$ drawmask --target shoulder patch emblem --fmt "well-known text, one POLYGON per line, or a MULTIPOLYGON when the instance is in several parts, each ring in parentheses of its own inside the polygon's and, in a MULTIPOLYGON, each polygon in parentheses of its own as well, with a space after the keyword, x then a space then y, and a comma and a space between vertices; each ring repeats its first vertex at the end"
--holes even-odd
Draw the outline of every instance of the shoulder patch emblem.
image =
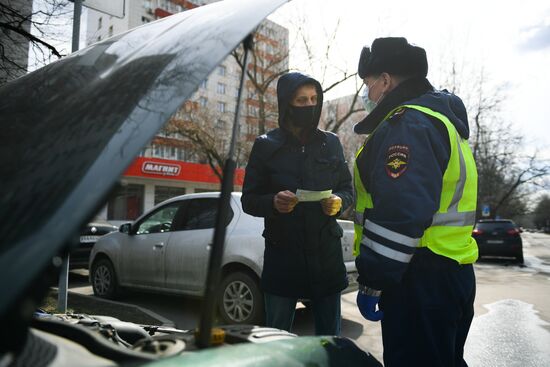
POLYGON ((410 156, 409 147, 405 145, 393 145, 388 148, 386 157, 385 168, 386 172, 388 176, 395 179, 401 176, 406 170, 408 166, 410 156))

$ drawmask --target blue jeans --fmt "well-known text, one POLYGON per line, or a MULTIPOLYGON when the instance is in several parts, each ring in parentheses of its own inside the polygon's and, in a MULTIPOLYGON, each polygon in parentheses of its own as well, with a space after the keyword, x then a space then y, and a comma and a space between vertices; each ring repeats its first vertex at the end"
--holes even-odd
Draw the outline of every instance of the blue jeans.
MULTIPOLYGON (((310 300, 313 311, 315 323, 315 335, 340 335, 341 323, 341 315, 340 292, 332 295, 320 298, 310 300)), ((296 305, 299 299, 277 296, 272 294, 264 293, 266 317, 266 326, 285 330, 290 332, 292 327, 296 305)))

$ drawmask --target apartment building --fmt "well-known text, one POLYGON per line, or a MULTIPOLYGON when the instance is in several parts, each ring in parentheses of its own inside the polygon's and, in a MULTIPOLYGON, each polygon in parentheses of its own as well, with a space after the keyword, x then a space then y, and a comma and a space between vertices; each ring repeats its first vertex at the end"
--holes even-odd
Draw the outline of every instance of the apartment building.
MULTIPOLYGON (((134 219, 142 213, 167 198, 187 193, 219 190, 220 183, 201 150, 177 130, 168 129, 159 133, 134 161, 121 179, 119 186, 111 196, 99 217, 114 221, 134 219)), ((258 91, 255 85, 260 84, 274 74, 288 68, 288 29, 266 19, 258 29, 255 38, 255 61, 249 62, 249 69, 257 71, 254 75, 257 80, 247 80, 241 108, 238 167, 235 176, 235 190, 241 190, 248 150, 256 136, 277 126, 276 105, 276 82, 271 83, 267 88, 258 91)), ((235 116, 237 95, 241 73, 241 68, 234 57, 230 55, 201 83, 197 91, 171 119, 177 121, 190 121, 214 138, 215 148, 225 154, 229 148, 229 141, 235 116)), ((86 38, 88 44, 98 42, 127 30, 179 12, 186 11, 214 2, 209 0, 126 0, 125 17, 120 19, 88 9, 86 38)))
POLYGON ((353 170, 353 164, 357 150, 364 141, 366 137, 365 135, 358 135, 354 133, 353 126, 365 117, 365 113, 361 100, 361 96, 356 96, 352 94, 330 100, 324 101, 320 122, 320 127, 331 131, 336 123, 341 124, 336 132, 338 135, 343 147, 345 157, 351 170, 353 170))

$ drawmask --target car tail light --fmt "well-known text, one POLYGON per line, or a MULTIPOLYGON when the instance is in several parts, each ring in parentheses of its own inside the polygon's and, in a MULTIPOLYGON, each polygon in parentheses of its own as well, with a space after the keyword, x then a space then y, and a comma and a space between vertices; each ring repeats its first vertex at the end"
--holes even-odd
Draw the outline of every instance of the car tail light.
POLYGON ((519 234, 520 233, 518 229, 515 228, 507 230, 507 234, 511 236, 514 236, 519 234))
POLYGON ((483 234, 483 231, 479 229, 474 229, 473 231, 473 235, 479 235, 483 234))

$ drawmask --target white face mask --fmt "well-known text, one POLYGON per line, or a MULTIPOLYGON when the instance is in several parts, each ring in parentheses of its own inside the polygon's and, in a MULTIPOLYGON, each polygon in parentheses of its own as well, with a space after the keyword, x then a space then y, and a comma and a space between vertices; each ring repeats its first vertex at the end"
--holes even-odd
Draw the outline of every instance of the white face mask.
MULTIPOLYGON (((365 111, 369 114, 371 113, 378 104, 381 99, 383 95, 380 96, 376 102, 370 99, 368 95, 369 95, 369 88, 367 84, 365 82, 364 90, 363 88, 362 100, 365 111)), ((371 85, 373 86, 377 83, 378 79, 376 79, 376 81, 371 85)))

